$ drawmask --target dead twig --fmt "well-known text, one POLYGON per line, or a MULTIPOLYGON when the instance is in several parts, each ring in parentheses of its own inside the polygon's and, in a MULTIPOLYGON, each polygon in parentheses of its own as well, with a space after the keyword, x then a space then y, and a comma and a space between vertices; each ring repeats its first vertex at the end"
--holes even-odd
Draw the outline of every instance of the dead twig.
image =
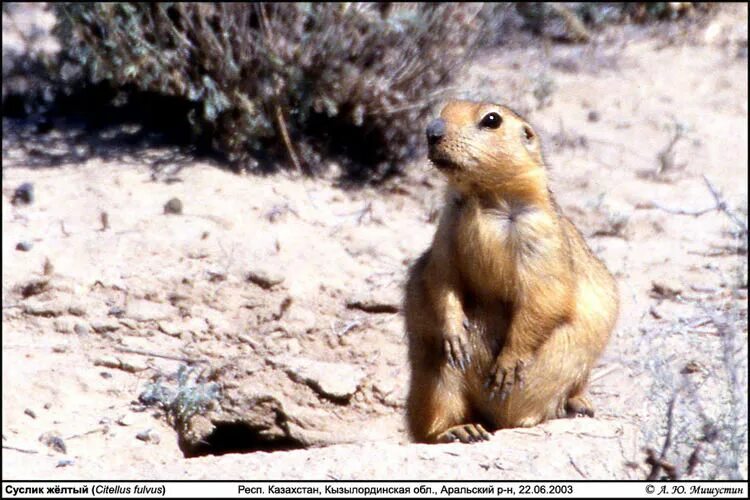
POLYGON ((672 464, 666 460, 666 454, 670 447, 672 442, 674 405, 675 406, 677 395, 673 394, 669 402, 667 412, 667 432, 662 450, 657 458, 656 453, 651 447, 646 449, 647 456, 646 463, 652 467, 646 479, 649 481, 654 481, 660 478, 662 471, 672 480, 678 479, 678 475, 677 468, 672 464))
POLYGON ((352 309, 358 309, 368 313, 377 314, 387 313, 394 314, 400 312, 400 307, 398 304, 364 300, 352 300, 346 304, 347 308, 352 309))
POLYGON ((688 467, 685 475, 692 475, 697 465, 701 464, 700 454, 702 450, 701 444, 698 443, 688 459, 688 467))
POLYGON ((240 341, 249 345, 256 351, 260 351, 261 347, 259 343, 252 339, 244 335, 238 335, 237 337, 240 341))
POLYGON ((611 373, 620 369, 620 367, 615 365, 593 374, 592 373, 591 379, 591 383, 595 382, 605 377, 611 373))
POLYGON ((101 223, 100 231, 105 231, 110 228, 109 223, 109 217, 107 212, 105 211, 101 211, 100 214, 100 225, 101 223))
POLYGON ((72 435, 64 438, 65 440, 69 440, 84 437, 91 434, 100 433, 106 433, 109 428, 107 425, 103 425, 88 431, 81 433, 72 435))
POLYGON ((737 227, 743 235, 747 235, 748 231, 747 224, 743 221, 733 212, 729 209, 728 205, 721 194, 704 173, 702 176, 705 183, 714 200, 714 205, 704 209, 694 210, 689 210, 664 206, 657 202, 651 201, 636 205, 635 209, 658 209, 676 215, 685 215, 697 217, 713 211, 719 211, 724 213, 737 227))
POLYGON ((281 106, 277 101, 274 106, 275 117, 279 131, 290 159, 296 171, 302 171, 302 167, 295 151, 288 132, 288 131, 281 106))
POLYGON ((184 357, 158 353, 151 351, 121 347, 116 347, 116 350, 120 352, 127 353, 136 354, 146 356, 150 356, 159 358, 172 360, 179 361, 190 364, 204 363, 208 363, 208 360, 199 359, 184 357))
MULTIPOLYGON (((301 172, 303 169, 293 145, 289 134, 281 103, 281 97, 282 83, 280 78, 276 76, 273 92, 273 109, 274 117, 278 131, 281 136, 289 157, 296 171, 301 172)), ((274 34, 270 27, 270 23, 265 8, 264 4, 258 4, 258 9, 260 22, 265 40, 272 53, 276 53, 275 48, 275 39, 274 34)))
POLYGON ((270 222, 275 222, 278 218, 280 216, 288 212, 294 214, 298 219, 302 219, 301 218, 300 214, 288 203, 274 205, 265 215, 266 219, 270 222))
POLYGON ((360 211, 359 212, 357 219, 357 225, 361 225, 365 217, 368 216, 372 219, 372 202, 367 202, 365 207, 360 211))
POLYGON ((674 215, 683 215, 694 216, 696 217, 707 213, 716 210, 716 206, 709 207, 705 209, 697 210, 687 210, 679 208, 673 208, 665 206, 653 201, 648 202, 636 205, 635 209, 658 209, 674 215))
POLYGON ((417 102, 395 107, 390 107, 382 106, 372 110, 369 114, 372 116, 390 115, 414 109, 418 109, 431 104, 445 97, 445 96, 456 92, 459 87, 448 87, 443 89, 433 92, 417 102))
POLYGON ((710 251, 688 251, 687 253, 691 255, 697 255, 705 257, 718 257, 723 256, 744 255, 745 251, 742 247, 727 246, 729 245, 710 251))
POLYGON ((342 328, 338 332, 331 323, 331 330, 334 335, 338 337, 342 337, 355 328, 360 326, 364 323, 359 320, 353 320, 344 324, 342 328))
POLYGON ((685 325, 691 328, 695 328, 706 325, 707 324, 711 322, 711 319, 706 317, 700 317, 702 318, 697 318, 685 325))
POLYGON ((2 448, 29 454, 38 454, 39 452, 35 450, 32 450, 15 447, 13 446, 3 445, 2 448))
POLYGON ((715 209, 724 212, 730 220, 732 220, 739 229, 743 235, 747 235, 748 231, 747 224, 743 221, 733 212, 729 208, 723 197, 716 187, 712 184, 704 173, 702 176, 705 183, 714 198, 716 204, 715 209))
POLYGON ((675 123, 674 132, 667 146, 658 154, 659 167, 654 175, 658 177, 673 169, 675 165, 673 148, 684 136, 684 127, 673 118, 675 123))
POLYGON ((573 458, 569 453, 568 455, 569 461, 570 463, 576 471, 583 479, 587 479, 588 478, 586 474, 580 469, 573 459, 573 458))

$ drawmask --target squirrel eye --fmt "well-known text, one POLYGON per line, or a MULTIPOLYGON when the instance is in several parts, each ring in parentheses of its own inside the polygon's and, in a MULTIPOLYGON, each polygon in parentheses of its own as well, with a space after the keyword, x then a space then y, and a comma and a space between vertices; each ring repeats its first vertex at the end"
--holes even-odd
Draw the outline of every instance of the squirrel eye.
POLYGON ((500 126, 502 122, 502 118, 499 114, 495 112, 491 112, 484 116, 480 122, 480 126, 484 128, 496 129, 500 126))

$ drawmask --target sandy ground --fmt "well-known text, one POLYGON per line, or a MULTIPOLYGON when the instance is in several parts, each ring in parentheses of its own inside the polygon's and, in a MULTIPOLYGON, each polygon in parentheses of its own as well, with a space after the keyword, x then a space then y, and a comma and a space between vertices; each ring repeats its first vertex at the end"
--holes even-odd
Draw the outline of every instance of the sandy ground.
MULTIPOLYGON (((235 175, 208 163, 177 157, 154 174, 153 159, 171 156, 159 149, 107 155, 44 169, 21 131, 3 135, 2 222, 3 479, 138 479, 142 478, 311 479, 578 479, 643 478, 647 474, 644 447, 661 448, 667 428, 666 409, 673 393, 679 395, 672 428, 678 441, 665 456, 683 468, 688 452, 706 435, 704 423, 713 422, 719 438, 703 439, 701 461, 687 478, 747 476, 747 235, 736 237, 736 224, 723 211, 713 210, 698 216, 670 213, 711 208, 716 202, 703 176, 721 193, 731 212, 747 224, 748 138, 748 66, 746 53, 738 55, 737 32, 747 40, 747 6, 723 10, 710 25, 684 35, 635 37, 615 27, 587 46, 518 47, 479 53, 455 95, 488 96, 526 114, 541 136, 556 198, 618 280, 622 303, 619 324, 594 374, 590 392, 598 410, 595 419, 555 420, 531 429, 497 431, 489 442, 472 445, 417 445, 408 443, 403 420, 408 373, 400 301, 407 266, 430 244, 444 182, 423 158, 413 163, 406 176, 379 188, 344 189, 335 183, 335 172, 315 181, 282 174, 265 177, 235 175), (160 407, 145 405, 138 397, 161 376, 173 375, 181 365, 193 365, 187 385, 220 387, 221 399, 205 408, 215 428, 227 432, 223 439, 196 431, 210 445, 192 459, 160 407), (31 205, 11 204, 14 191, 22 182, 33 182, 35 198, 31 205), (174 196, 182 200, 183 214, 164 214, 164 204, 174 196), (678 123, 685 133, 668 148, 678 123), (28 252, 16 249, 20 241, 31 244, 28 252)), ((42 156, 83 147, 55 129, 40 144, 42 156)), ((174 377, 159 382, 177 387, 174 377)))

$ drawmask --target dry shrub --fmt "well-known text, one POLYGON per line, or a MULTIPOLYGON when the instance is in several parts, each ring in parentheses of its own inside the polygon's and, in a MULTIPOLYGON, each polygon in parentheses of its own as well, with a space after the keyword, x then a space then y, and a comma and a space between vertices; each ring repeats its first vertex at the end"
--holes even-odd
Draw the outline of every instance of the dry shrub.
POLYGON ((61 73, 70 85, 104 84, 129 93, 144 92, 181 98, 195 104, 185 117, 195 137, 210 138, 212 145, 239 169, 266 170, 280 159, 286 164, 312 172, 319 167, 321 154, 338 155, 352 176, 380 178, 401 168, 404 161, 420 151, 427 111, 453 77, 461 76, 456 67, 465 61, 482 27, 477 14, 483 6, 474 4, 280 3, 155 4, 142 3, 65 3, 55 6, 59 22, 55 30, 62 43, 61 73))
POLYGON ((715 9, 715 4, 703 2, 500 2, 487 5, 483 10, 482 15, 490 26, 503 27, 499 30, 490 30, 490 35, 484 39, 490 45, 503 44, 509 37, 509 33, 525 30, 541 37, 563 42, 582 43, 590 40, 589 30, 595 30, 611 24, 634 23, 647 24, 700 17, 715 9))
POLYGON ((4 117, 15 118, 24 118, 36 114, 53 100, 55 92, 55 47, 54 38, 42 27, 48 27, 45 7, 41 5, 6 2, 2 4, 3 25, 2 62, 2 111, 4 117), (34 20, 21 23, 16 20, 25 16, 34 20))

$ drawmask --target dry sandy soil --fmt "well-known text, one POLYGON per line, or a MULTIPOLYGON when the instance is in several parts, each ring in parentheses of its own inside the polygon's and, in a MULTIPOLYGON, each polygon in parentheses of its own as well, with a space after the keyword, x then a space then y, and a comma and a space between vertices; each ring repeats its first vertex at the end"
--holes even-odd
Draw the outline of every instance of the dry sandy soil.
POLYGON ((747 6, 725 7, 706 25, 656 34, 631 28, 610 28, 586 46, 508 47, 478 54, 456 93, 506 102, 528 116, 541 135, 557 199, 619 281, 622 306, 620 320, 607 351, 594 371, 590 394, 598 409, 596 418, 552 421, 530 429, 500 430, 483 444, 416 445, 408 443, 402 415, 409 376, 400 304, 406 268, 431 242, 444 182, 422 158, 402 177, 376 189, 338 187, 335 173, 313 180, 280 174, 266 177, 236 175, 211 164, 157 149, 106 155, 91 154, 91 141, 74 140, 56 128, 40 139, 15 123, 4 123, 2 182, 2 391, 3 479, 163 479, 167 478, 260 479, 578 479, 645 478, 651 468, 645 461, 648 446, 660 454, 668 431, 674 439, 662 458, 675 464, 684 478, 747 477, 747 233, 737 229, 747 221, 748 120, 747 6), (23 182, 34 183, 33 204, 12 204, 14 190, 23 182), (85 159, 44 168, 44 160, 73 151, 85 159), (688 215, 717 205, 703 175, 721 193, 728 209, 688 215), (182 201, 183 214, 164 214, 164 204, 174 196, 182 201), (698 447, 697 462, 690 469, 688 456, 698 447), (677 125, 683 131, 670 147, 677 125))

